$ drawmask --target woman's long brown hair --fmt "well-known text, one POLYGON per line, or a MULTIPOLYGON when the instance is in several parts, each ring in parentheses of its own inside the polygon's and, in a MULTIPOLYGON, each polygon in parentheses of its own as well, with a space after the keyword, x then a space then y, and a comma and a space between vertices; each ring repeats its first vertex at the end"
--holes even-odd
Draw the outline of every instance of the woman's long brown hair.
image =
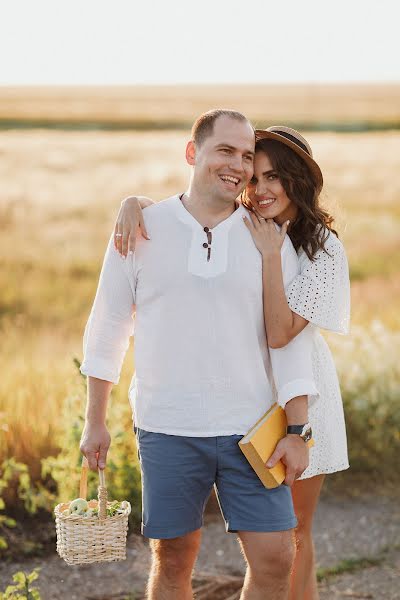
MULTIPOLYGON (((338 235, 332 226, 334 219, 330 214, 319 205, 320 192, 310 170, 305 161, 287 146, 279 141, 264 139, 256 143, 256 151, 263 151, 268 157, 288 197, 298 208, 297 218, 291 223, 288 234, 297 252, 301 247, 310 260, 314 260, 316 252, 321 249, 326 252, 325 243, 331 230, 337 237, 338 235)), ((245 190, 242 196, 242 202, 246 208, 252 210, 252 206, 245 190)))

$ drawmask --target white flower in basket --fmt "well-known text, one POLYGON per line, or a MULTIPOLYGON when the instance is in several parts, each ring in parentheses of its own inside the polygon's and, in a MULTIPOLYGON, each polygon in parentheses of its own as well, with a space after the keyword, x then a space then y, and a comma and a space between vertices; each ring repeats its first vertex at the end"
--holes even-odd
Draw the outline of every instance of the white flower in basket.
POLYGON ((69 565, 126 560, 126 542, 128 526, 128 517, 131 511, 131 505, 128 501, 116 502, 107 502, 107 492, 104 470, 99 470, 98 500, 91 500, 86 503, 88 464, 85 456, 82 460, 80 487, 80 498, 70 502, 58 504, 54 509, 55 515, 57 538, 57 552, 69 565), (71 503, 73 511, 70 510, 71 503), (107 515, 108 511, 112 516, 107 515))

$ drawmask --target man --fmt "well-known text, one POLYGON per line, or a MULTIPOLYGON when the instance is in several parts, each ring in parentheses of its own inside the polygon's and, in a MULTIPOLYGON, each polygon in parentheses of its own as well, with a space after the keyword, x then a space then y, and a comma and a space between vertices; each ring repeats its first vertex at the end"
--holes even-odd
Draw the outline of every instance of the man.
MULTIPOLYGON (((81 370, 88 376, 88 401, 81 450, 92 469, 104 468, 110 439, 105 423, 108 397, 113 383, 118 383, 120 370, 132 330, 132 315, 135 311, 135 376, 131 399, 142 472, 143 500, 142 533, 151 539, 153 561, 148 584, 148 597, 152 600, 184 600, 192 598, 191 573, 199 550, 204 507, 214 483, 228 532, 237 532, 248 566, 241 599, 286 599, 293 554, 292 531, 296 524, 289 487, 284 485, 272 490, 265 489, 240 451, 238 441, 274 401, 270 371, 271 363, 279 403, 285 408, 289 425, 304 425, 307 421, 307 395, 316 393, 311 370, 311 348, 307 329, 283 349, 268 351, 263 316, 261 258, 243 221, 246 210, 234 202, 253 175, 254 131, 248 120, 236 111, 215 110, 198 117, 186 149, 186 159, 192 170, 188 191, 145 209, 146 228, 151 240, 137 242, 135 254, 123 259, 109 242, 96 297, 85 333, 85 355, 81 370)), ((308 465, 308 448, 299 435, 288 435, 278 444, 277 451, 287 466, 286 483, 291 484, 308 465)), ((297 257, 288 239, 283 247, 282 261, 286 282, 297 274, 297 257)))

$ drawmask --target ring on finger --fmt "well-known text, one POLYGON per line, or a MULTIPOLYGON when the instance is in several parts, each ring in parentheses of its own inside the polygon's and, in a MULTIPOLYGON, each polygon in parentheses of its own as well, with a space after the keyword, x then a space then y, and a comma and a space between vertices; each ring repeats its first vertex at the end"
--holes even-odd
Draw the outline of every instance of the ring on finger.
POLYGON ((115 236, 117 237, 121 237, 124 235, 121 233, 116 233, 115 236))

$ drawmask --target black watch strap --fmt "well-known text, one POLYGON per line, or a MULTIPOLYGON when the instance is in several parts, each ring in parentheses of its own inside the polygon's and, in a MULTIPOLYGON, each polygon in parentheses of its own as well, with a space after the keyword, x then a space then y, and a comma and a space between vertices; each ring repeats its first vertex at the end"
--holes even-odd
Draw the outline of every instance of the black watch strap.
POLYGON ((303 431, 304 425, 290 425, 288 426, 287 427, 287 434, 294 434, 301 435, 303 431))
POLYGON ((312 437, 312 431, 310 423, 307 423, 303 425, 291 425, 287 426, 286 434, 293 434, 298 435, 306 442, 308 442, 312 437))

